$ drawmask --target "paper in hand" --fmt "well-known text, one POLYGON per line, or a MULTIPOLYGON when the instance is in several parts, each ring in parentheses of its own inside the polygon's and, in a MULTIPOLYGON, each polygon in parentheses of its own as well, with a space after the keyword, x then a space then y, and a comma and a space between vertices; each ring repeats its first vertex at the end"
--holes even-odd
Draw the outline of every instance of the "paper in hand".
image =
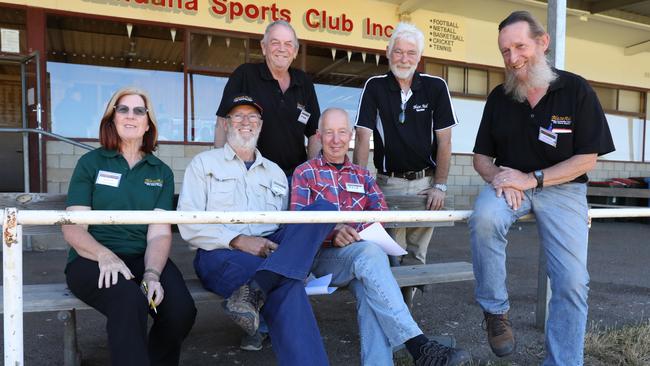
POLYGON ((367 241, 372 242, 380 246, 388 255, 397 256, 406 255, 407 253, 401 246, 390 237, 381 224, 378 223, 374 223, 363 230, 359 234, 362 239, 367 241))

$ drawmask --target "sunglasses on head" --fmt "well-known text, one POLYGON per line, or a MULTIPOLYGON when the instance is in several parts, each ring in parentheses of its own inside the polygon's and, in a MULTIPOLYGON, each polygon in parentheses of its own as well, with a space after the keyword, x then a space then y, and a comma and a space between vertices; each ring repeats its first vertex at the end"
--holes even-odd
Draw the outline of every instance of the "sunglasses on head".
POLYGON ((402 103, 401 106, 401 110, 398 118, 401 125, 402 124, 405 122, 405 115, 406 103, 402 103))
MULTIPOLYGON (((125 105, 120 104, 115 106, 114 105, 115 112, 119 114, 122 114, 127 115, 131 109, 130 107, 125 105)), ((149 110, 145 107, 141 106, 137 106, 132 108, 133 112, 134 115, 139 116, 145 116, 149 110)))

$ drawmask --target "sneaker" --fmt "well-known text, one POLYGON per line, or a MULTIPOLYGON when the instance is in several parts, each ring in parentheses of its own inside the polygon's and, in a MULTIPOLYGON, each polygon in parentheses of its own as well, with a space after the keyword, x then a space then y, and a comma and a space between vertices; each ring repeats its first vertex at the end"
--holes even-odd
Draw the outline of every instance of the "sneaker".
POLYGON ((486 329, 488 334, 488 342, 494 354, 499 357, 507 356, 513 353, 515 349, 515 342, 511 323, 508 318, 508 314, 491 314, 484 311, 484 329, 486 329))
POLYGON ((268 337, 268 333, 263 333, 258 330, 253 336, 247 335, 243 336, 240 343, 240 349, 248 351, 259 351, 263 348, 263 344, 264 340, 268 337))
POLYGON ((433 340, 428 340, 430 341, 420 347, 421 356, 414 362, 414 366, 453 366, 462 365, 471 360, 471 357, 469 353, 463 349, 444 346, 433 340))
POLYGON ((232 295, 221 304, 228 316, 244 330, 248 335, 252 336, 257 332, 259 325, 259 311, 263 305, 265 300, 265 294, 253 281, 252 283, 243 285, 232 293, 232 295))

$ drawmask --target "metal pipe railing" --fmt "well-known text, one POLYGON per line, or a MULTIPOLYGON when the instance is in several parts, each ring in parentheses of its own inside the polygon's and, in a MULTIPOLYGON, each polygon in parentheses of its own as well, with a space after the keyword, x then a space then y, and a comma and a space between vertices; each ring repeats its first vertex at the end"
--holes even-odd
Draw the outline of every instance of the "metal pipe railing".
POLYGON ((73 145, 82 148, 89 150, 95 149, 93 146, 79 142, 63 136, 38 128, 8 128, 0 128, 0 133, 34 133, 48 136, 53 138, 73 145))
MULTIPOLYGON (((41 225, 98 224, 106 225, 127 224, 154 224, 171 223, 184 224, 197 223, 210 224, 310 223, 389 222, 429 222, 462 221, 468 219, 473 211, 468 210, 456 211, 316 211, 249 212, 193 211, 73 211, 51 210, 18 210, 14 208, 6 208, 1 213, 3 244, 3 295, 4 317, 4 360, 6 365, 23 366, 23 343, 22 242, 22 225, 41 225)), ((589 209, 589 219, 598 218, 650 217, 650 208, 615 208, 611 209, 589 209)), ((534 215, 527 215, 521 219, 530 218, 534 215)))

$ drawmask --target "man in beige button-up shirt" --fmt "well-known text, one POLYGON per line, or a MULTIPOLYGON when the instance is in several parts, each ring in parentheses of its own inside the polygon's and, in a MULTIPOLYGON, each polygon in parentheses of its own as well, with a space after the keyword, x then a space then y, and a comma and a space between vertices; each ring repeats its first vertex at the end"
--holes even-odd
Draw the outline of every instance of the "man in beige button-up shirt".
MULTIPOLYGON (((267 322, 274 351, 279 365, 328 365, 327 355, 303 284, 322 242, 334 228, 335 224, 298 224, 288 225, 260 224, 181 224, 179 228, 182 236, 197 252, 194 264, 196 272, 204 287, 227 299, 223 305, 228 316, 251 336, 258 331, 260 312, 267 322)), ((196 156, 187 168, 177 210, 192 211, 280 211, 287 208, 288 187, 285 174, 276 164, 264 158, 255 147, 262 123, 262 108, 248 95, 239 95, 232 100, 226 120, 226 145, 222 148, 204 152, 196 156)), ((308 210, 336 210, 336 206, 323 200, 304 208, 308 210)))

